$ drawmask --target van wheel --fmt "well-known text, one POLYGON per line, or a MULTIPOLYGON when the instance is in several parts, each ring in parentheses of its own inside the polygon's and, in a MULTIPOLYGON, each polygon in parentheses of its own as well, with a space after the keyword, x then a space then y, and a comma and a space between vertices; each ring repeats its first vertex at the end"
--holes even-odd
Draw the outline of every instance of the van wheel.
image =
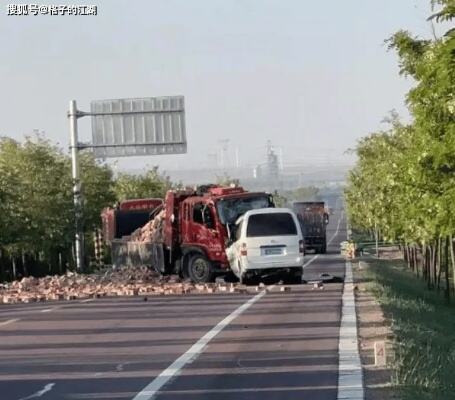
POLYGON ((196 254, 189 258, 188 269, 188 274, 192 282, 196 283, 200 283, 213 282, 214 278, 214 275, 211 263, 204 255, 200 254, 196 254))
POLYGON ((224 281, 227 283, 235 283, 239 282, 239 278, 231 271, 229 271, 224 277, 224 281))
POLYGON ((300 284, 302 283, 303 271, 295 271, 295 270, 290 272, 284 277, 283 282, 286 284, 300 284))

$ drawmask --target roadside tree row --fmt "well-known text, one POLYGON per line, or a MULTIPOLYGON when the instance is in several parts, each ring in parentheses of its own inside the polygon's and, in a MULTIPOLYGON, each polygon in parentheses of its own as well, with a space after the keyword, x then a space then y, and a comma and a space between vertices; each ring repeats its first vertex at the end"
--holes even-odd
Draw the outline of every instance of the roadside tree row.
MULTIPOLYGON (((455 275, 454 239, 455 233, 455 28, 451 28, 441 37, 430 40, 417 38, 404 31, 398 32, 388 40, 389 47, 398 53, 401 74, 412 78, 415 82, 406 99, 412 119, 410 124, 402 123, 394 111, 386 120, 388 128, 370 135, 360 140, 355 150, 358 157, 357 165, 350 173, 346 195, 349 216, 352 226, 378 235, 385 240, 402 242, 409 267, 426 280, 429 287, 446 288, 446 295, 450 296, 451 281, 455 275)), ((441 9, 429 18, 434 22, 444 22, 445 26, 453 21, 455 9, 453 0, 439 0, 432 3, 441 9)))
MULTIPOLYGON (((0 280, 26 275, 42 275, 52 273, 60 273, 74 266, 73 246, 74 230, 74 210, 72 194, 71 164, 70 157, 62 150, 41 136, 37 136, 20 142, 6 137, 0 139, 0 280)), ((82 153, 81 162, 82 189, 84 202, 83 223, 87 249, 87 254, 91 255, 92 235, 94 229, 100 227, 100 214, 102 209, 126 198, 161 197, 171 185, 170 181, 159 173, 158 169, 154 168, 142 175, 119 174, 116 178, 108 165, 97 162, 90 153, 82 153)))

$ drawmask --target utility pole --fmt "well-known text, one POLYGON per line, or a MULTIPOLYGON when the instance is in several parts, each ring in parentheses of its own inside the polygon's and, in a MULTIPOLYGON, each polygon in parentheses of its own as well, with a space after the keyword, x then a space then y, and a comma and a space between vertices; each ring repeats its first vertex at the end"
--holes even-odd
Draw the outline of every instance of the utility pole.
POLYGON ((220 154, 221 156, 221 160, 220 165, 222 169, 226 168, 227 164, 228 147, 229 143, 229 139, 221 139, 219 141, 221 145, 221 150, 220 154))
POLYGON ((211 168, 218 167, 219 165, 219 159, 217 154, 216 152, 214 153, 207 153, 208 161, 210 169, 211 168))
POLYGON ((77 123, 78 116, 81 116, 77 109, 77 105, 75 100, 70 100, 68 116, 70 132, 70 144, 72 164, 73 197, 73 199, 75 210, 75 245, 76 267, 77 271, 81 272, 83 269, 83 260, 84 254, 83 249, 82 208, 81 187, 80 178, 79 155, 78 130, 77 123))
POLYGON ((239 149, 239 148, 237 145, 235 148, 235 158, 236 168, 239 168, 240 166, 239 149))
POLYGON ((278 152, 278 157, 279 167, 282 172, 284 168, 283 161, 283 150, 282 146, 278 146, 277 148, 278 152))

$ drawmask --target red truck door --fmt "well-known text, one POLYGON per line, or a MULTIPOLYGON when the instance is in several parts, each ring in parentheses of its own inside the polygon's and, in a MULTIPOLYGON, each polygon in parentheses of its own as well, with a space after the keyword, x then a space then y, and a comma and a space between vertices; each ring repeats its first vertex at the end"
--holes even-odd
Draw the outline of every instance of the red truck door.
POLYGON ((193 204, 190 212, 191 216, 191 220, 186 223, 187 230, 184 239, 185 245, 193 245, 204 249, 209 259, 213 261, 217 261, 220 260, 223 254, 223 239, 217 227, 214 211, 212 205, 201 201, 193 204))

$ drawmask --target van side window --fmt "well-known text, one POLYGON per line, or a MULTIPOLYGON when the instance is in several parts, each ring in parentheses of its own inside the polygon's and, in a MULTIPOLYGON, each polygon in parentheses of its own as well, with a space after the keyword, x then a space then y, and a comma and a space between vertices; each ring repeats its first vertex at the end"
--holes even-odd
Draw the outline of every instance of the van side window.
POLYGON ((198 203, 193 206, 193 221, 199 224, 203 224, 203 205, 202 203, 198 203))

